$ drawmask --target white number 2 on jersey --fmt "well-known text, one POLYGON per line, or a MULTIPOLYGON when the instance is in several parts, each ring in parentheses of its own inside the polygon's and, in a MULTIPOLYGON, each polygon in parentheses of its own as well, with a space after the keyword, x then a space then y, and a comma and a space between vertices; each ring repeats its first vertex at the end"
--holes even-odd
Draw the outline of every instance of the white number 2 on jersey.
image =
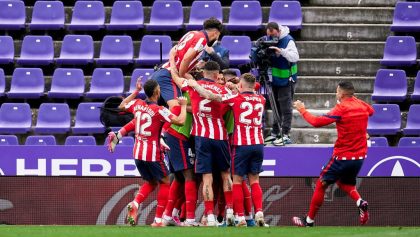
POLYGON ((152 122, 152 118, 151 117, 148 113, 136 112, 135 115, 136 122, 135 131, 136 135, 151 136, 151 132, 150 131, 146 131, 144 130, 151 126, 152 122), (141 121, 144 121, 145 119, 145 122, 141 123, 141 121))
POLYGON ((199 102, 199 111, 202 112, 210 113, 211 111, 211 107, 207 107, 206 105, 212 101, 208 99, 205 99, 199 102))
POLYGON ((247 109, 239 115, 239 122, 249 125, 253 122, 254 122, 254 125, 258 126, 261 125, 262 121, 263 109, 263 105, 260 103, 254 105, 256 106, 254 106, 249 102, 242 102, 240 106, 241 109, 247 109), (253 119, 253 121, 252 120, 247 118, 253 111, 254 110, 258 111, 258 117, 253 119))

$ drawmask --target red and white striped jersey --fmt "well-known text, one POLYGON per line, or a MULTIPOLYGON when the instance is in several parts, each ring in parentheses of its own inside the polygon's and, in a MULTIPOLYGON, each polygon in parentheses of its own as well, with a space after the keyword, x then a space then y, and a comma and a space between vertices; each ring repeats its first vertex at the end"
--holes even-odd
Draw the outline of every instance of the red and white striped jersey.
MULTIPOLYGON (((224 121, 223 116, 230 107, 226 104, 209 100, 201 97, 199 93, 189 86, 185 80, 181 89, 184 91, 188 91, 190 96, 193 116, 194 120, 193 126, 191 134, 194 136, 204 137, 216 140, 227 140, 228 138, 227 132, 224 121)), ((222 95, 228 93, 225 87, 207 79, 203 79, 197 82, 199 85, 213 93, 222 95)))
MULTIPOLYGON (((176 51, 175 60, 177 69, 179 70, 180 65, 185 55, 190 48, 193 48, 196 53, 195 57, 190 64, 188 68, 188 72, 189 71, 195 67, 199 60, 206 44, 207 44, 207 39, 206 35, 204 31, 191 31, 187 33, 181 38, 176 46, 176 51)), ((167 62, 163 65, 163 68, 169 69, 170 68, 170 64, 171 63, 167 62)))
POLYGON ((232 108, 234 119, 234 130, 233 145, 255 145, 264 143, 262 128, 262 118, 265 104, 266 100, 263 96, 252 92, 244 92, 239 94, 227 94, 222 97, 222 102, 229 104, 232 108))
POLYGON ((159 106, 155 103, 147 103, 142 100, 136 99, 127 104, 125 108, 129 112, 134 114, 135 126, 135 144, 133 150, 134 158, 145 161, 159 161, 163 159, 161 150, 160 149, 160 140, 161 130, 165 122, 170 122, 174 116, 168 109, 162 106, 159 106))

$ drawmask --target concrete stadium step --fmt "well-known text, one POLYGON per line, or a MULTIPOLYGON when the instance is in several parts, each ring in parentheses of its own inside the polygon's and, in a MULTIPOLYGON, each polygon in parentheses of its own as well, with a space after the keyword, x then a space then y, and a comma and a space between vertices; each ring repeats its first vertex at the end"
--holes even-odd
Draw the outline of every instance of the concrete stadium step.
MULTIPOLYGON (((295 93, 294 98, 294 100, 300 100, 305 103, 306 108, 311 109, 330 109, 334 107, 336 103, 336 94, 334 93, 295 93)), ((363 100, 369 103, 372 103, 371 97, 371 93, 355 93, 358 98, 363 100)))
POLYGON ((356 41, 298 41, 296 42, 300 57, 301 58, 322 58, 326 59, 331 58, 360 58, 377 59, 381 59, 383 56, 385 42, 356 41))
MULTIPOLYGON (((298 111, 294 109, 293 112, 292 123, 292 127, 295 128, 314 128, 309 123, 305 121, 298 111)), ((273 121, 274 121, 273 117, 273 113, 272 110, 267 110, 265 114, 266 115, 265 119, 265 123, 267 127, 272 127, 273 121)), ((309 112, 317 116, 320 116, 329 112, 329 110, 321 109, 307 109, 309 112)), ((325 128, 335 128, 334 124, 330 125, 329 125, 325 128)))
POLYGON ((355 7, 356 6, 360 7, 364 6, 369 7, 391 7, 395 6, 395 5, 398 0, 310 0, 302 2, 304 5, 317 6, 337 6, 335 7, 344 6, 351 6, 355 7))
POLYGON ((302 76, 375 76, 377 71, 380 67, 380 59, 325 59, 305 58, 298 61, 298 74, 302 76))
POLYGON ((394 34, 390 30, 390 24, 341 24, 319 23, 303 23, 302 29, 297 36, 297 39, 301 40, 320 41, 326 40, 329 41, 386 41, 387 36, 394 34))
POLYGON ((336 89, 339 82, 348 80, 352 82, 355 87, 355 90, 359 93, 372 93, 375 77, 353 77, 331 76, 328 77, 324 76, 298 76, 298 83, 296 86, 296 93, 310 93, 315 91, 318 93, 335 93, 336 89))
POLYGON ((378 24, 390 24, 392 23, 394 7, 327 7, 324 6, 320 7, 302 7, 303 19, 303 23, 349 23, 378 24))
POLYGON ((291 132, 290 133, 291 140, 296 144, 333 144, 337 138, 337 133, 335 128, 292 128, 291 132))

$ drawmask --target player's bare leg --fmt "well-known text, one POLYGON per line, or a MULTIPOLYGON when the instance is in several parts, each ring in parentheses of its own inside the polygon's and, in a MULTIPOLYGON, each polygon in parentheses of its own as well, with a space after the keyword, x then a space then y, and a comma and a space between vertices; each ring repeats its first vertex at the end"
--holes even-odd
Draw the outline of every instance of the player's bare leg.
POLYGON ((247 225, 244 214, 244 196, 242 188, 242 183, 243 179, 242 176, 237 175, 233 175, 233 192, 234 206, 234 210, 238 216, 238 223, 235 225, 238 227, 246 227, 247 225))
POLYGON ((134 200, 127 205, 128 212, 127 215, 126 220, 129 225, 133 226, 137 225, 138 215, 138 211, 139 203, 140 205, 157 186, 157 182, 150 181, 152 182, 146 182, 140 187, 138 192, 134 200))
POLYGON ((221 174, 223 183, 223 187, 226 205, 226 217, 227 225, 229 226, 233 226, 235 225, 234 221, 233 204, 233 199, 232 195, 233 187, 231 176, 229 170, 225 171, 222 171, 221 174))
POLYGON ((214 195, 212 185, 213 181, 213 177, 211 173, 206 173, 208 174, 203 174, 203 194, 205 206, 205 214, 207 214, 207 226, 217 226, 216 220, 214 214, 214 204, 213 199, 214 201, 214 195))
POLYGON ((165 225, 162 221, 162 216, 166 206, 168 198, 170 185, 169 186, 170 180, 169 176, 165 176, 160 180, 159 189, 157 197, 157 204, 155 216, 154 221, 151 225, 153 227, 162 227, 165 225))
POLYGON ((254 205, 255 215, 255 219, 257 223, 258 226, 262 227, 266 226, 265 223, 262 205, 262 196, 263 196, 261 187, 259 183, 259 174, 253 174, 249 173, 248 176, 249 181, 251 186, 251 190, 252 200, 254 205))

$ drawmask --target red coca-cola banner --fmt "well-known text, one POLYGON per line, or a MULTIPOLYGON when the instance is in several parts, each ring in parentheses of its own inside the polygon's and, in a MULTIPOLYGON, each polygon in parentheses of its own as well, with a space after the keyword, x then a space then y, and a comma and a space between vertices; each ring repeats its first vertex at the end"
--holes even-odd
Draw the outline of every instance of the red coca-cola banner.
MULTIPOLYGON (((125 205, 132 200, 142 180, 138 178, 68 177, 0 177, 0 223, 6 224, 63 225, 108 225, 123 224, 126 213, 125 205)), ((359 180, 357 185, 364 199, 368 200, 370 207, 371 219, 368 225, 383 226, 420 226, 420 178, 364 178, 359 180)), ((264 212, 269 225, 290 225, 292 216, 306 214, 316 178, 262 178, 261 183, 264 194, 264 212)), ((331 186, 326 193, 324 205, 321 209, 316 220, 316 225, 341 225, 345 226, 358 225, 358 211, 354 202, 335 186, 331 186)), ((140 207, 139 225, 150 224, 153 220, 156 203, 156 193, 153 193, 140 207)), ((201 216, 204 208, 201 198, 196 211, 197 216, 201 216)))

